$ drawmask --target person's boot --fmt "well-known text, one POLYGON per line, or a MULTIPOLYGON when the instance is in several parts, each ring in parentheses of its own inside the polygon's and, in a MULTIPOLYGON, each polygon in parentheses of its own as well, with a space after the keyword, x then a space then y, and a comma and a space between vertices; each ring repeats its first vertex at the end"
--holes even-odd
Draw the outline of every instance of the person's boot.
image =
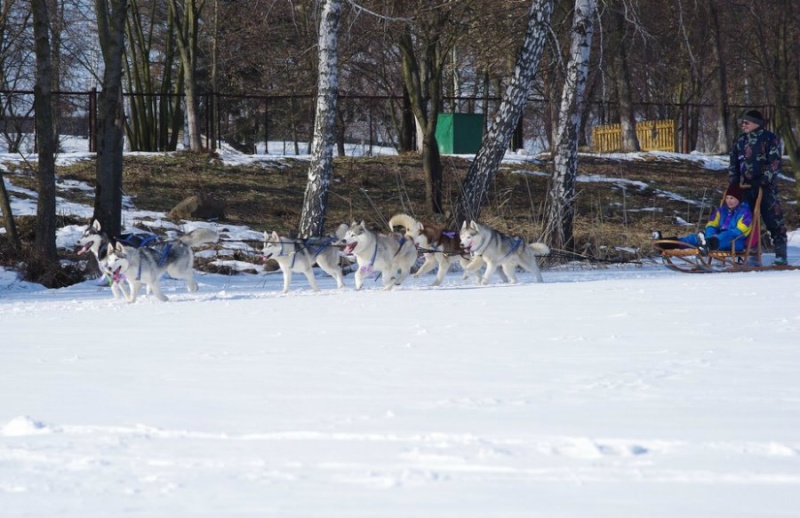
POLYGON ((775 249, 775 259, 773 265, 779 266, 788 265, 787 254, 787 246, 785 242, 780 244, 776 244, 775 249))
POLYGON ((701 256, 707 256, 709 251, 708 245, 706 239, 704 232, 698 232, 696 235, 698 243, 699 252, 701 256))

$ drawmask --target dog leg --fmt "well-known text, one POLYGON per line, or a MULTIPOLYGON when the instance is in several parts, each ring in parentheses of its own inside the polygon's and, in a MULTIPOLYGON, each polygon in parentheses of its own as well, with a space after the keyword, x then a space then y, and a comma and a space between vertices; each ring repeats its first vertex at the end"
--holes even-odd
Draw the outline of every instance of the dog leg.
POLYGON ((516 265, 512 263, 506 263, 502 265, 502 271, 506 274, 507 282, 511 284, 517 284, 516 271, 516 265))
POLYGON ((358 268, 355 272, 354 277, 355 286, 356 290, 360 290, 362 288, 363 282, 364 272, 361 266, 357 264, 358 268))
POLYGON ((397 282, 396 278, 391 274, 395 273, 385 270, 381 270, 381 276, 383 280, 384 286, 384 290, 388 291, 392 289, 397 282))
POLYGON ((281 264, 281 268, 283 275, 283 288, 282 293, 286 294, 289 290, 290 282, 291 284, 292 273, 291 268, 287 266, 284 268, 281 264))
POLYGON ((421 266, 414 275, 414 278, 418 278, 433 269, 436 263, 436 259, 434 258, 432 253, 425 253, 424 256, 425 260, 421 266))
POLYGON ((458 256, 458 258, 459 264, 462 270, 462 280, 467 280, 469 276, 470 272, 467 268, 471 261, 467 259, 462 256, 458 256))
POLYGON ((490 280, 496 269, 497 265, 492 262, 486 261, 486 270, 483 276, 479 282, 481 285, 485 285, 489 284, 490 280))
POLYGON ((542 278, 540 270, 538 267, 535 256, 529 260, 531 262, 521 262, 520 265, 523 269, 534 275, 536 282, 543 282, 543 278, 542 278))
POLYGON ((321 269, 330 275, 335 279, 337 284, 337 288, 340 289, 344 286, 342 270, 338 263, 338 255, 336 258, 336 262, 332 263, 329 259, 322 256, 322 255, 318 258, 317 263, 321 269))
POLYGON ((142 285, 139 281, 131 281, 131 288, 130 295, 126 298, 129 303, 133 303, 136 299, 142 285))
POLYGON ((438 265, 438 269, 435 281, 430 286, 438 286, 441 284, 449 270, 450 264, 451 259, 447 256, 441 253, 437 258, 438 265))
POLYGON ((303 272, 308 280, 309 284, 314 292, 320 292, 314 275, 313 268, 309 266, 309 268, 303 271, 303 272))
POLYGON ((168 297, 164 295, 161 291, 159 283, 157 279, 152 282, 153 283, 148 283, 148 287, 152 287, 152 292, 158 300, 164 302, 168 300, 168 297))

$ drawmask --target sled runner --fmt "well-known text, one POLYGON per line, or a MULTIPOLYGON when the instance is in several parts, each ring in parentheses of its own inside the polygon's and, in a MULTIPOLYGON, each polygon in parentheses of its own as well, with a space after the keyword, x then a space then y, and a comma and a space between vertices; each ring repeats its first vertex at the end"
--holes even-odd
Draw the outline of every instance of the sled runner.
MULTIPOLYGON (((705 273, 780 270, 791 270, 800 269, 800 266, 782 265, 762 266, 761 223, 760 205, 763 191, 759 188, 758 195, 752 211, 753 216, 752 231, 748 236, 743 235, 737 238, 731 245, 729 249, 708 250, 706 254, 701 253, 701 249, 680 241, 669 239, 662 239, 654 241, 653 245, 659 252, 666 267, 676 271, 687 273, 705 273), (747 240, 744 249, 740 251, 736 251, 736 244, 742 240, 747 240)), ((723 204, 727 193, 727 189, 721 199, 723 204)))

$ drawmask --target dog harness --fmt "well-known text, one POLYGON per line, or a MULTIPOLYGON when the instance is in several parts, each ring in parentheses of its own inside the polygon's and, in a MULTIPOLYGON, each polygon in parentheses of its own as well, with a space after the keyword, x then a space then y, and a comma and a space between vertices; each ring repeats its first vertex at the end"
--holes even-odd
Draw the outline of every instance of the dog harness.
POLYGON ((517 238, 512 245, 511 249, 501 258, 499 262, 501 262, 511 255, 511 254, 515 252, 523 242, 522 238, 517 238))
MULTIPOLYGON (((378 246, 378 241, 376 240, 375 246, 371 260, 369 264, 360 268, 360 271, 365 272, 369 272, 373 270, 373 266, 377 256, 378 246)), ((402 248, 406 240, 406 236, 402 236, 398 241, 399 245, 398 249, 393 256, 393 258, 397 256, 402 248)), ((376 280, 380 277, 380 273, 376 279, 376 280)))

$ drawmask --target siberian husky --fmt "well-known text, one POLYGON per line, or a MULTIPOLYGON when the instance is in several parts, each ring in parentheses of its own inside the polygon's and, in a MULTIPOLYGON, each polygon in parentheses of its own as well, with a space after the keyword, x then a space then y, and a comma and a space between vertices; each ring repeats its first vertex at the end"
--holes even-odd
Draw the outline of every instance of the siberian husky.
POLYGON ((314 263, 336 280, 338 289, 344 286, 342 270, 340 266, 339 251, 335 246, 331 246, 335 239, 334 237, 314 239, 296 240, 281 236, 273 231, 271 235, 264 231, 264 243, 262 251, 264 260, 273 259, 277 262, 283 274, 283 294, 288 292, 293 272, 301 272, 305 275, 314 292, 319 290, 313 272, 314 263))
POLYGON ((161 291, 159 281, 165 272, 175 279, 182 279, 186 281, 188 291, 193 292, 199 288, 194 278, 192 247, 218 241, 219 235, 215 230, 200 228, 192 231, 173 241, 162 242, 151 247, 136 248, 117 242, 115 246, 109 245, 106 266, 116 280, 124 278, 131 284, 131 293, 127 298, 128 302, 134 302, 142 285, 146 285, 148 293, 152 292, 161 301, 169 300, 161 291))
POLYGON ((393 228, 399 226, 404 227, 406 237, 413 240, 422 253, 425 261, 414 274, 416 278, 430 271, 438 264, 437 274, 432 286, 440 285, 453 263, 459 262, 464 270, 464 278, 468 277, 466 268, 470 261, 461 247, 455 232, 448 232, 436 225, 425 225, 411 216, 401 213, 393 216, 389 221, 389 226, 393 228))
POLYGON ((466 268, 467 271, 476 271, 485 263, 487 268, 479 283, 486 285, 499 265, 510 283, 517 283, 515 271, 518 265, 527 271, 533 273, 537 282, 542 282, 542 277, 537 262, 537 256, 543 256, 548 255, 550 251, 548 246, 541 242, 527 243, 521 238, 513 238, 487 226, 478 223, 474 221, 465 221, 460 231, 460 240, 464 249, 472 255, 473 259, 466 268))
POLYGON ((95 219, 86 229, 76 244, 80 247, 77 251, 78 256, 90 251, 94 257, 101 274, 111 287, 115 299, 121 296, 128 297, 130 293, 130 284, 126 292, 125 285, 114 278, 107 266, 105 261, 109 244, 120 241, 135 247, 145 246, 158 240, 157 236, 150 234, 124 234, 116 239, 112 239, 102 230, 100 222, 95 219))
POLYGON ((366 228, 364 221, 357 223, 353 222, 344 235, 343 243, 346 245, 342 253, 354 255, 359 268, 355 273, 355 286, 357 290, 361 289, 365 277, 377 272, 382 276, 384 289, 389 290, 395 285, 400 285, 408 275, 417 258, 417 250, 412 241, 399 234, 385 235, 374 232, 366 228))

